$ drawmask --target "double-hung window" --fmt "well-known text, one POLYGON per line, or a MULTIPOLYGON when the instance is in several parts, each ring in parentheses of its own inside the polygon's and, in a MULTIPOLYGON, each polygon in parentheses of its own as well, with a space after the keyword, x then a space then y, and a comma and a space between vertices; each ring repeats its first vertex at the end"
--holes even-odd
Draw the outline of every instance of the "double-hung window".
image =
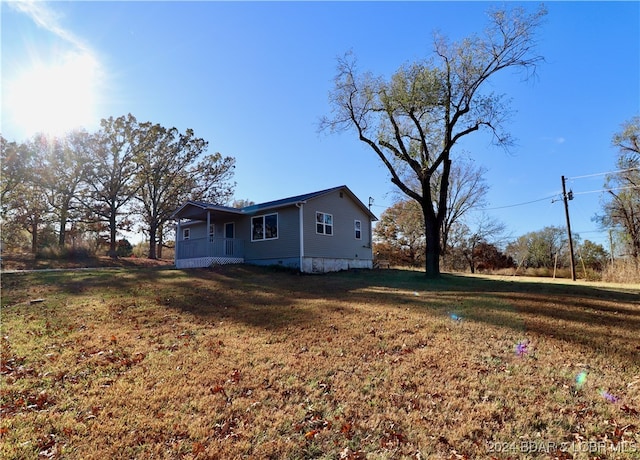
POLYGON ((257 241, 274 239, 278 239, 278 213, 253 217, 251 220, 251 241, 257 241))
POLYGON ((354 223, 355 235, 355 239, 359 240, 362 239, 361 221, 359 220, 355 220, 354 223))
POLYGON ((329 235, 333 235, 333 216, 330 214, 322 212, 316 212, 316 233, 319 234, 329 235))
POLYGON ((189 240, 190 238, 190 228, 184 228, 183 231, 183 240, 189 240))

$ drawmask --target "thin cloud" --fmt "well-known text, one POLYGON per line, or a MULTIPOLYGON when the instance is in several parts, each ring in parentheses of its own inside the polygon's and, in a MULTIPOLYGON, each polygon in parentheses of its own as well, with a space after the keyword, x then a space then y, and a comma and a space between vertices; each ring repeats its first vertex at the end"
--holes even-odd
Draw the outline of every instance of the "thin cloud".
POLYGON ((16 73, 7 78, 7 88, 11 88, 8 99, 3 102, 3 109, 8 114, 8 118, 27 134, 35 130, 48 130, 61 131, 81 126, 86 128, 97 124, 98 112, 106 79, 106 74, 96 52, 82 39, 65 26, 63 16, 47 2, 34 0, 22 0, 8 3, 15 11, 26 16, 39 28, 45 30, 66 46, 57 46, 53 52, 34 54, 23 62, 16 73), (60 107, 66 107, 66 111, 60 111, 60 107))
POLYGON ((16 2, 8 2, 9 5, 18 11, 26 15, 40 27, 52 33, 73 45, 80 50, 84 52, 91 53, 90 49, 74 34, 60 25, 60 15, 50 8, 46 2, 33 0, 21 0, 16 2))
POLYGON ((541 139, 545 141, 551 141, 556 144, 562 144, 566 142, 566 140, 564 137, 560 136, 558 137, 542 137, 541 139))

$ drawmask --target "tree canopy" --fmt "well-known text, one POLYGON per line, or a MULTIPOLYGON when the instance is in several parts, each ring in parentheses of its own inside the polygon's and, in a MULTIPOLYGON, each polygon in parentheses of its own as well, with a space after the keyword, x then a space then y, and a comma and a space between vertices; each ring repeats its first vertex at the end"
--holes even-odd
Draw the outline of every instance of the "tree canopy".
POLYGON ((333 114, 322 119, 321 129, 332 131, 353 130, 361 141, 368 145, 389 171, 392 181, 405 195, 419 203, 424 218, 426 246, 425 268, 427 275, 438 276, 440 271, 441 229, 447 214, 453 148, 460 139, 481 129, 489 130, 498 145, 509 146, 512 139, 503 127, 509 114, 508 105, 502 95, 486 91, 487 81, 495 74, 509 68, 524 70, 530 75, 543 59, 535 52, 536 34, 547 11, 542 7, 530 14, 523 8, 491 11, 488 25, 483 35, 473 35, 459 42, 452 42, 441 36, 436 36, 433 56, 424 60, 403 65, 389 79, 359 72, 355 56, 348 54, 339 59, 334 87, 329 96, 333 114))
POLYGON ((31 233, 31 249, 35 254, 45 243, 40 234, 56 225, 57 245, 62 248, 68 241, 68 233, 74 238, 80 233, 95 232, 106 237, 109 247, 108 254, 115 257, 123 253, 118 244, 118 233, 131 229, 134 222, 139 221, 150 238, 149 257, 156 258, 156 243, 162 242, 163 227, 177 207, 187 199, 208 200, 222 205, 230 200, 235 184, 231 182, 235 160, 217 153, 206 154, 208 143, 189 129, 182 134, 175 128, 168 128, 149 122, 140 123, 132 114, 115 118, 103 119, 99 130, 93 133, 82 131, 71 132, 60 138, 37 135, 27 142, 17 143, 1 139, 2 181, 2 239, 5 244, 18 244, 17 237, 23 230, 31 233))

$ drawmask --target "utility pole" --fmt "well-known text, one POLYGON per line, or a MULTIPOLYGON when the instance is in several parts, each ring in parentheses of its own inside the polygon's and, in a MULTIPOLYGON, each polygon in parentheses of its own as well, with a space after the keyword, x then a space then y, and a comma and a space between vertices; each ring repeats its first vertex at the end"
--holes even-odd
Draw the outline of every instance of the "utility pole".
POLYGON ((614 249, 613 244, 612 229, 609 229, 609 235, 610 255, 610 260, 612 266, 614 263, 614 249))
POLYGON ((566 180, 564 176, 561 176, 562 184, 563 201, 564 201, 566 219, 567 225, 568 239, 569 243, 571 271, 572 280, 576 282, 575 266, 573 248, 573 244, 571 231, 570 220, 569 214, 568 201, 573 199, 573 193, 571 190, 567 195, 566 188, 566 180))

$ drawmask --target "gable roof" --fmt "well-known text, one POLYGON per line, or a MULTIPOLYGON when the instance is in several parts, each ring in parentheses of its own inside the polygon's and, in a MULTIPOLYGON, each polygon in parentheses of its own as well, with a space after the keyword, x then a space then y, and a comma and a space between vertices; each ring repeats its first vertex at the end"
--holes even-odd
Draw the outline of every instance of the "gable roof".
POLYGON ((261 211, 270 210, 293 205, 299 203, 303 203, 311 199, 338 191, 343 191, 347 193, 353 201, 367 213, 372 220, 377 220, 376 216, 360 201, 346 185, 343 185, 323 190, 267 202, 248 206, 241 208, 237 208, 196 201, 188 201, 172 214, 172 219, 181 218, 197 219, 207 211, 214 211, 222 213, 241 215, 244 214, 254 214, 261 211))
POLYGON ((242 215, 243 213, 241 209, 197 201, 187 201, 171 215, 171 219, 183 219, 206 220, 206 211, 215 211, 229 214, 242 215))

